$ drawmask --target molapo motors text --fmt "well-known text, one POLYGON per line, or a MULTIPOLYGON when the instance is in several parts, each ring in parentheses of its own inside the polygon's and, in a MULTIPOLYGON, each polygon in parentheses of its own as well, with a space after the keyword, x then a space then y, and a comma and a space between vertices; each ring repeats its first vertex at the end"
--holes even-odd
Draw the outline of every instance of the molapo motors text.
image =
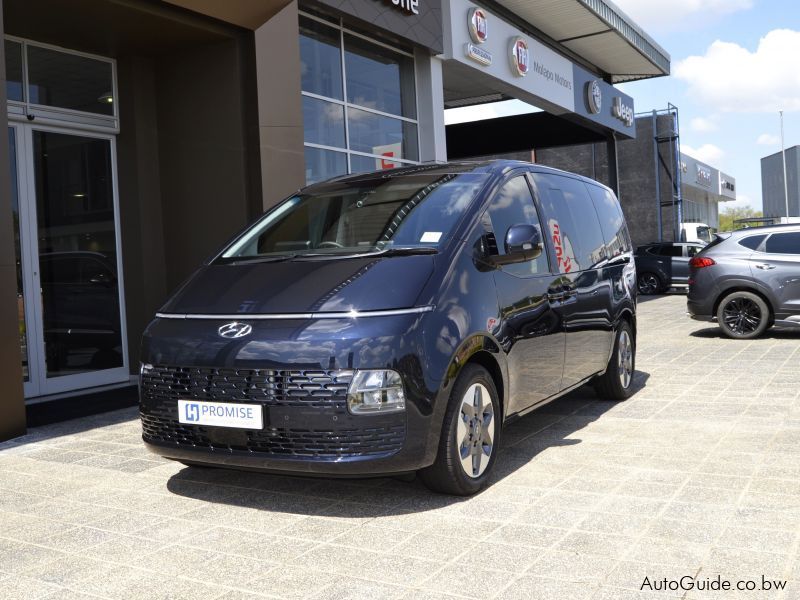
POLYGON ((572 81, 552 71, 542 64, 534 60, 533 67, 534 71, 546 79, 553 81, 561 86, 571 90, 572 88, 572 81))
POLYGON ((689 575, 676 579, 651 579, 646 576, 639 591, 647 590, 652 591, 676 591, 680 590, 687 591, 693 590, 708 591, 729 591, 733 590, 746 591, 776 591, 783 590, 788 582, 784 580, 771 580, 762 575, 760 580, 739 580, 734 582, 729 580, 723 579, 718 575, 714 578, 698 578, 689 575))

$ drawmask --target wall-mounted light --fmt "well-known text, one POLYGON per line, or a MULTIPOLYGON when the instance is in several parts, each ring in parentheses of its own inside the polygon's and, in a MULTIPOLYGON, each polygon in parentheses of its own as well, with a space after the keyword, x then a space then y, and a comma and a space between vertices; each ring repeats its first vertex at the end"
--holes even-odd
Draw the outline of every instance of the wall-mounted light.
POLYGON ((111 92, 107 92, 102 95, 98 97, 98 101, 105 104, 112 104, 114 100, 113 101, 113 96, 111 92))

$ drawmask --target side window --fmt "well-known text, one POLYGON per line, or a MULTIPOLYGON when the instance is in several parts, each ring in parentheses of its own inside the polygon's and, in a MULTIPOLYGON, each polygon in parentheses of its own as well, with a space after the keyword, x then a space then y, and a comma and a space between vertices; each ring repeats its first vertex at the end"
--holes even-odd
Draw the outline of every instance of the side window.
POLYGON ((606 258, 606 245, 594 206, 584 184, 579 180, 564 176, 545 174, 533 174, 541 197, 542 207, 547 216, 547 228, 554 245, 560 272, 565 273, 589 269, 606 258))
POLYGON ((592 184, 586 184, 598 217, 606 244, 606 251, 609 259, 631 250, 631 244, 625 220, 619 203, 615 196, 608 190, 592 184))
POLYGON ((759 247, 766 236, 766 234, 762 234, 760 235, 756 235, 745 237, 738 241, 739 244, 743 246, 752 250, 755 250, 759 247))
POLYGON ((788 232, 784 233, 776 233, 771 235, 766 241, 765 250, 767 253, 790 254, 796 254, 800 255, 800 232, 788 232))
POLYGON ((678 245, 669 244, 665 244, 659 247, 657 254, 663 256, 678 257, 682 257, 682 247, 678 245))
POLYGON ((687 256, 689 257, 693 257, 700 252, 703 248, 702 246, 690 245, 691 246, 687 246, 687 256))
MULTIPOLYGON (((506 233, 511 226, 524 223, 535 225, 541 231, 539 220, 531 192, 525 176, 518 176, 505 183, 495 195, 488 209, 488 213, 490 218, 499 253, 505 254, 504 242, 506 233)), ((503 270, 515 276, 521 277, 549 273, 546 248, 538 258, 527 262, 503 266, 503 270)))

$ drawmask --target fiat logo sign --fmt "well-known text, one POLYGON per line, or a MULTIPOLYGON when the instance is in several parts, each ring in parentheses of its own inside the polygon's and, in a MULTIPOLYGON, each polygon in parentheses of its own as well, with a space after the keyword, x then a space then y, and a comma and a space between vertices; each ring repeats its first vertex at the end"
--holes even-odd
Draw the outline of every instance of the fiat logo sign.
POLYGON ((468 23, 470 36, 474 43, 479 44, 484 43, 488 38, 488 24, 487 15, 485 11, 479 8, 472 8, 469 12, 468 23))
POLYGON ((530 67, 530 56, 528 44, 522 37, 517 37, 512 40, 511 49, 511 60, 512 68, 517 75, 523 77, 527 75, 530 67))
POLYGON ((248 324, 239 322, 230 322, 218 328, 218 333, 222 338, 234 339, 244 337, 248 335, 252 332, 252 326, 248 324))

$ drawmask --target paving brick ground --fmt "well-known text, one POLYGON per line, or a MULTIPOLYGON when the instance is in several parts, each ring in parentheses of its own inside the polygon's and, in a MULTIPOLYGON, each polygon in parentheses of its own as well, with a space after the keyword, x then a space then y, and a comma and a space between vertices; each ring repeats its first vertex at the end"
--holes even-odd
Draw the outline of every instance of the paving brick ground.
POLYGON ((41 598, 191 598, 236 600, 265 597, 300 598, 597 598, 800 598, 800 334, 777 331, 750 343, 723 339, 715 327, 693 322, 684 316, 684 296, 665 296, 640 303, 637 395, 620 405, 596 400, 590 389, 580 390, 535 412, 508 428, 495 482, 485 493, 466 500, 432 495, 418 483, 386 479, 351 481, 294 478, 185 467, 148 454, 141 446, 135 409, 34 429, 24 438, 0 445, 0 598, 41 598), (786 592, 640 592, 642 582, 684 577, 713 578, 718 574, 728 580, 791 580, 786 592))

